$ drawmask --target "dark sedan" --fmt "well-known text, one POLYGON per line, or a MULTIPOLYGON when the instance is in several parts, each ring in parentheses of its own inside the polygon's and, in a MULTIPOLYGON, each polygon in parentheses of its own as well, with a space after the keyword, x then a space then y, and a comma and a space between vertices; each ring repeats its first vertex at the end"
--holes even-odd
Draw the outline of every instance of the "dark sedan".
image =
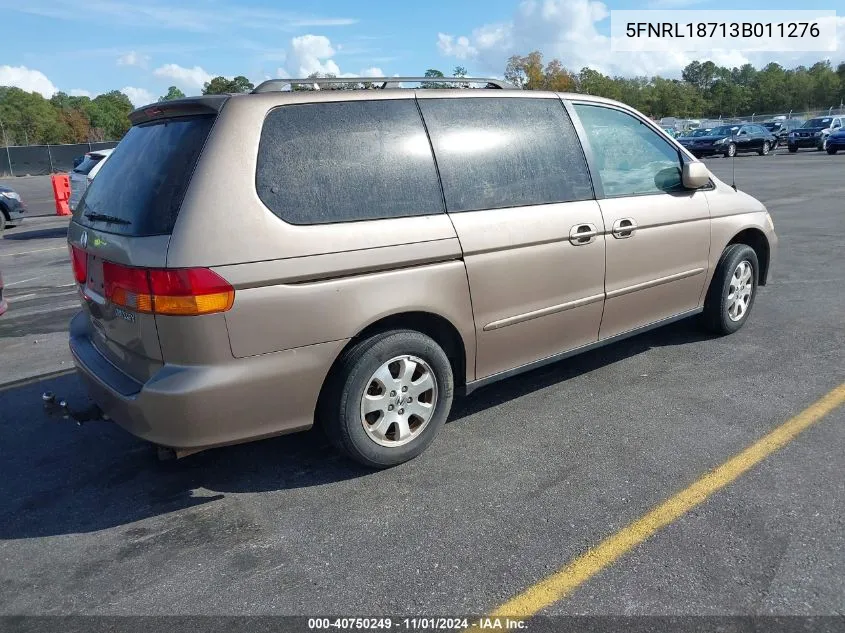
POLYGON ((20 195, 9 187, 0 185, 0 235, 8 224, 16 224, 22 221, 26 208, 20 195))
POLYGON ((818 150, 826 150, 830 134, 841 129, 845 128, 845 116, 835 116, 819 117, 808 120, 799 128, 789 133, 788 140, 788 150, 792 153, 797 152, 799 148, 814 148, 818 150))
POLYGON ((761 155, 767 155, 775 145, 775 137, 767 130, 760 125, 752 124, 739 124, 713 128, 704 136, 679 139, 681 144, 697 157, 713 155, 723 155, 728 158, 740 153, 748 153, 755 152, 761 155))
POLYGON ((828 154, 836 154, 839 150, 845 151, 845 129, 839 129, 830 134, 827 140, 826 150, 828 154))
POLYGON ((776 143, 773 148, 786 142, 790 132, 801 126, 804 122, 799 119, 785 119, 781 120, 771 121, 761 124, 774 135, 776 139, 776 143))

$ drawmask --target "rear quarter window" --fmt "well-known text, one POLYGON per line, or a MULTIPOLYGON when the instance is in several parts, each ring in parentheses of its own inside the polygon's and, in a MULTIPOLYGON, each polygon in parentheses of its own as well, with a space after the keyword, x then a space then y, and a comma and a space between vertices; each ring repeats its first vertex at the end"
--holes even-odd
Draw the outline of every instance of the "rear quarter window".
POLYGON ((431 149, 415 101, 406 99, 284 105, 272 110, 265 119, 259 146, 256 185, 259 197, 272 212, 286 222, 299 225, 333 223, 426 215, 444 212, 441 193, 431 149))
POLYGON ((420 99, 420 105, 437 159, 448 212, 456 212, 534 205, 592 199, 593 191, 584 153, 572 124, 560 99, 484 97, 486 98, 420 99))

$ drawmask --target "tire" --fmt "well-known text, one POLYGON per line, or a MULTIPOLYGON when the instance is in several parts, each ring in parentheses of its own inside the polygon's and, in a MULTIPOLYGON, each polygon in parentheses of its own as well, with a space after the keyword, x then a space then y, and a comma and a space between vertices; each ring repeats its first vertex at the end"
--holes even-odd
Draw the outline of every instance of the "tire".
POLYGON ((725 152, 725 157, 727 158, 731 158, 737 155, 737 148, 735 144, 734 143, 730 143, 726 149, 725 152))
MULTIPOLYGON (((705 301, 702 319, 705 326, 708 330, 721 335, 730 334, 740 329, 748 318, 752 310, 758 286, 759 264, 755 251, 747 244, 732 244, 725 249, 714 273, 705 301), (737 304, 730 299, 736 286, 736 275, 742 276, 743 265, 750 267, 750 276, 746 282, 750 287, 745 300, 737 304)), ((742 292, 740 298, 747 293, 742 292)))
POLYGON ((1 209, 0 212, 0 235, 2 235, 6 227, 7 221, 5 214, 1 209))
POLYGON ((791 153, 796 153, 798 150, 798 148, 793 146, 788 146, 788 152, 791 153))
POLYGON ((453 399, 454 381, 451 365, 443 349, 430 337, 412 330, 392 330, 366 338, 345 352, 338 362, 323 394, 319 409, 320 425, 332 443, 353 460, 371 468, 386 468, 403 463, 421 454, 431 443, 447 419, 453 399), (414 394, 414 382, 422 383, 425 373, 429 373, 433 387, 414 394), (427 404, 432 405, 427 418, 410 413, 399 416, 398 412, 411 407, 425 414, 427 404), (411 367, 412 362, 416 367, 406 385, 402 385, 401 372, 411 367), (370 403, 373 412, 364 414, 365 396, 368 392, 373 399, 370 403), (403 439, 399 436, 403 430, 411 434, 403 439), (399 424, 400 419, 407 421, 407 427, 399 424), (378 374, 385 380, 380 382, 378 374))
POLYGON ((837 148, 833 147, 827 147, 827 150, 826 150, 829 155, 835 155, 837 152, 837 148))
POLYGON ((828 142, 827 138, 823 139, 821 143, 817 145, 817 151, 826 151, 828 143, 828 142))
POLYGON ((758 153, 762 156, 768 155, 770 150, 770 146, 768 141, 764 141, 762 148, 758 153))

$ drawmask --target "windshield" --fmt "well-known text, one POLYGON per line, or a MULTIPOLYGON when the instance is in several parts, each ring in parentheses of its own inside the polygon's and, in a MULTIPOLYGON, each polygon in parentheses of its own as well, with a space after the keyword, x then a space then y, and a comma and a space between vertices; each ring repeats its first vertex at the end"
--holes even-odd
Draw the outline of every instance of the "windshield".
POLYGON ((783 124, 778 122, 774 122, 770 123, 765 123, 763 126, 769 130, 773 130, 781 128, 783 124))
POLYGON ((802 127, 805 128, 824 128, 829 127, 833 119, 829 117, 825 117, 823 118, 816 118, 806 121, 802 127))
POLYGON ((99 230, 135 236, 161 235, 171 233, 194 167, 214 121, 214 116, 196 116, 161 120, 132 127, 114 151, 86 191, 74 214, 74 221, 84 226, 95 226, 99 230))
POLYGON ((735 134, 739 131, 739 126, 721 126, 713 129, 709 132, 708 136, 729 136, 735 134))
POLYGON ((74 173, 88 175, 95 165, 104 158, 102 155, 97 154, 91 155, 90 154, 85 156, 84 160, 75 168, 73 170, 74 173))
POLYGON ((688 132, 685 136, 690 137, 697 137, 706 136, 711 133, 711 129, 696 129, 688 132))

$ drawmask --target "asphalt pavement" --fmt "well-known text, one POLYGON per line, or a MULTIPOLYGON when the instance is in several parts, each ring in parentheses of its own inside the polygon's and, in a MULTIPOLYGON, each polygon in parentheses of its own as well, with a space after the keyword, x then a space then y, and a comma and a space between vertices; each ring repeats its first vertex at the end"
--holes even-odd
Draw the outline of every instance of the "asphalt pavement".
MULTIPOLYGON (((47 389, 76 400, 84 397, 74 374, 32 381, 0 389, 0 614, 359 614, 484 614, 544 578, 794 416, 845 381, 845 258, 840 247, 845 239, 845 155, 803 153, 705 160, 718 176, 758 197, 768 205, 781 241, 770 284, 760 290, 749 322, 737 334, 716 339, 687 320, 491 386, 460 400, 439 438, 419 459, 384 472, 368 472, 334 453, 319 433, 306 433, 209 451, 175 462, 158 463, 153 449, 104 421, 77 426, 43 419, 39 397, 47 389)), ((605 568, 542 614, 845 615, 845 409, 830 413, 781 450, 605 568)), ((27 374, 8 367, 39 364, 39 371, 62 369, 60 349, 73 298, 62 289, 72 281, 59 219, 13 229, 0 243, 0 267, 10 287, 10 314, 0 320, 0 378, 27 374), (42 363, 22 341, 54 336, 55 363, 42 363)))

